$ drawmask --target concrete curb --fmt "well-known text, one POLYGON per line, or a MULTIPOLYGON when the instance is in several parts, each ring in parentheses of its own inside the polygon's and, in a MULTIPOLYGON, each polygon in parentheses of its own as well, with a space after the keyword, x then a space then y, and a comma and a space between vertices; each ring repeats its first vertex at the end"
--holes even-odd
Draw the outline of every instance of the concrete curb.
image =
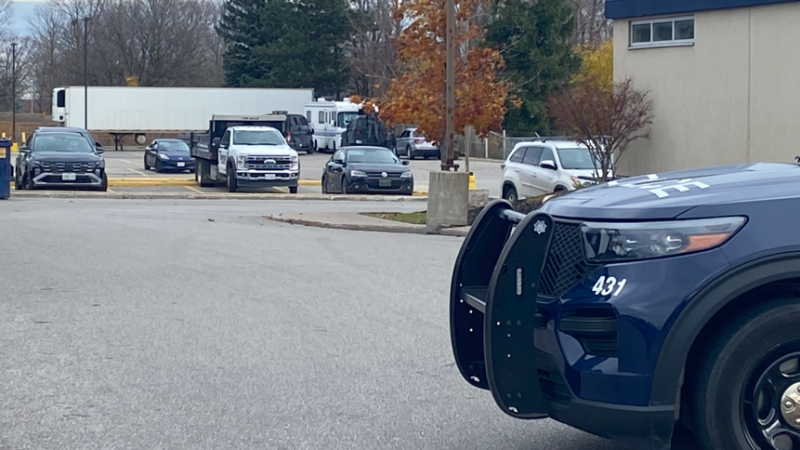
MULTIPOLYGON (((196 186, 197 182, 192 178, 181 178, 141 177, 123 177, 121 178, 109 178, 108 183, 109 187, 169 187, 192 186, 196 186)), ((298 184, 301 186, 320 186, 322 182, 315 180, 299 180, 298 184)), ((14 186, 14 181, 12 180, 10 185, 14 186)))
MULTIPOLYGON (((377 225, 355 224, 341 224, 302 219, 284 218, 279 214, 264 216, 265 218, 273 221, 296 225, 333 229, 337 229, 357 231, 387 232, 392 233, 427 234, 426 226, 422 225, 396 225, 387 220, 388 223, 377 225)), ((450 236, 463 237, 467 235, 468 231, 455 229, 442 229, 437 234, 450 236)))
POLYGON ((169 199, 208 200, 268 200, 279 201, 283 200, 304 201, 353 201, 376 202, 419 202, 426 201, 428 197, 416 196, 383 196, 349 195, 296 194, 284 194, 272 193, 268 194, 250 193, 218 193, 200 194, 188 192, 184 193, 165 193, 151 192, 131 193, 109 192, 75 191, 13 191, 10 198, 76 198, 125 199, 140 200, 169 199))

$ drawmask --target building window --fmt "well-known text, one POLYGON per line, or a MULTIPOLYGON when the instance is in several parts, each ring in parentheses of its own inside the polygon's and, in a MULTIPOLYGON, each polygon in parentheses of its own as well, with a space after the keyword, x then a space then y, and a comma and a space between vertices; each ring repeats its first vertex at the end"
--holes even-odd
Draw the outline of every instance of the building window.
POLYGON ((630 44, 631 48, 685 45, 691 45, 694 41, 694 17, 678 17, 680 18, 657 19, 642 21, 632 21, 630 32, 630 44))

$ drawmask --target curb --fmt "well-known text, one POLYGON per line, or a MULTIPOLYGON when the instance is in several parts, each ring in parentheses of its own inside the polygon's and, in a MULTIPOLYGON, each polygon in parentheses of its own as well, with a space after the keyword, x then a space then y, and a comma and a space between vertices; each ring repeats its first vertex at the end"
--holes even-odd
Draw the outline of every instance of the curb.
MULTIPOLYGON (((127 177, 123 178, 109 178, 108 183, 109 187, 164 187, 187 186, 196 186, 197 182, 192 178, 164 178, 127 177)), ((320 186, 322 182, 314 180, 299 180, 298 185, 303 186, 320 186)), ((11 186, 15 185, 14 180, 10 181, 11 186)))
POLYGON ((376 196, 297 194, 220 193, 198 194, 189 192, 185 193, 159 193, 155 192, 132 193, 77 191, 16 191, 11 195, 11 199, 16 197, 25 198, 73 198, 150 200, 161 199, 214 200, 264 200, 283 201, 287 200, 300 201, 352 201, 375 202, 416 202, 427 201, 427 197, 403 196, 376 196))
MULTIPOLYGON (((302 219, 289 219, 281 217, 279 213, 275 215, 263 216, 268 220, 295 225, 309 226, 322 228, 358 231, 385 232, 394 233, 423 234, 428 234, 425 226, 421 225, 417 226, 385 224, 378 225, 339 224, 302 219)), ((450 229, 444 229, 435 234, 460 237, 465 237, 469 231, 450 229)))

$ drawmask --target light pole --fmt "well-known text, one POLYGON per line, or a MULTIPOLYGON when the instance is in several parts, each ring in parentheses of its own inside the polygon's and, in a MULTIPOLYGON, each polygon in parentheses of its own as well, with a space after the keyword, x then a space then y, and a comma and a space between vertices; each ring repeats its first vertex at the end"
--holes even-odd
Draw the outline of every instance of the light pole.
POLYGON ((12 49, 12 125, 11 136, 12 142, 16 142, 16 49, 17 43, 12 41, 11 45, 12 49))
POLYGON ((441 166, 441 170, 448 171, 454 168, 454 114, 455 100, 454 95, 455 71, 455 0, 446 0, 446 94, 445 141, 446 149, 441 166))
POLYGON ((84 128, 88 130, 88 25, 89 17, 85 16, 83 19, 84 25, 84 42, 83 40, 84 48, 84 128))

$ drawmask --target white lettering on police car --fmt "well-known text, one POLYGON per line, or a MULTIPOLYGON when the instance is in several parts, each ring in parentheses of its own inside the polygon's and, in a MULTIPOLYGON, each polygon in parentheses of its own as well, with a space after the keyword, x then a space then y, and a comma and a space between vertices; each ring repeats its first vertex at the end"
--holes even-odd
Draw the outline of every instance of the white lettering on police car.
POLYGON ((652 193, 661 198, 669 197, 669 194, 665 191, 668 189, 674 189, 680 192, 685 192, 689 191, 688 186, 694 186, 700 189, 705 189, 711 187, 704 183, 697 181, 693 181, 690 179, 679 180, 676 184, 668 185, 663 185, 649 186, 652 193))
POLYGON ((598 296, 607 296, 613 292, 613 296, 618 296, 623 290, 627 282, 627 279, 618 280, 612 276, 609 277, 601 276, 594 285, 592 289, 593 293, 598 296))

